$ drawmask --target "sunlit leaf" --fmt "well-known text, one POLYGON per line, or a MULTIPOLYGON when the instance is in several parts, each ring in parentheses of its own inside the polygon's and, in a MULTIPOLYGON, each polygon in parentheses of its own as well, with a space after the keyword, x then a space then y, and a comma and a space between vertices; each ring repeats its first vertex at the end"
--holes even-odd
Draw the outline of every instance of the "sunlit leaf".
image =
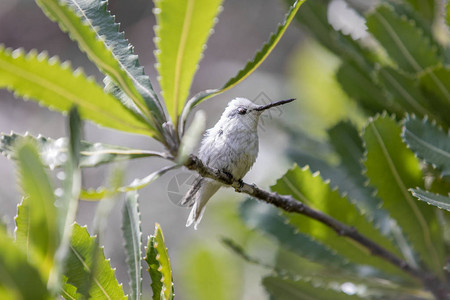
POLYGON ((431 268, 437 272, 441 272, 441 267, 443 259, 443 243, 440 228, 433 208, 422 202, 415 200, 409 192, 407 188, 423 187, 422 174, 418 160, 402 141, 401 136, 401 128, 393 119, 386 116, 378 116, 367 124, 363 136, 367 151, 364 163, 367 170, 366 174, 369 179, 369 184, 377 189, 377 194, 383 201, 383 206, 397 222, 401 227, 403 232, 423 261, 431 268))
POLYGON ((93 299, 127 299, 123 291, 122 285, 120 285, 115 277, 115 272, 110 265, 109 260, 106 260, 102 249, 98 245, 95 240, 95 237, 91 237, 87 231, 86 227, 82 227, 75 223, 73 226, 73 230, 69 256, 67 262, 65 275, 68 283, 72 285, 80 291, 87 286, 90 286, 88 293, 93 299), (96 257, 96 264, 92 266, 94 252, 96 257), (93 274, 91 272, 95 270, 93 274))
MULTIPOLYGON (((80 141, 80 167, 94 167, 103 164, 114 162, 127 161, 132 159, 157 156, 163 158, 167 158, 170 156, 165 153, 147 150, 135 149, 119 146, 111 145, 100 143, 93 143, 85 141, 80 141)), ((42 136, 35 137, 27 134, 25 136, 14 133, 8 134, 0 133, 0 153, 9 158, 15 159, 15 155, 13 149, 14 144, 25 138, 33 140, 36 144, 44 164, 52 169, 63 166, 68 154, 68 140, 65 138, 54 139, 42 136)))
POLYGON ((135 84, 138 82, 127 69, 131 63, 125 64, 124 57, 119 57, 119 52, 124 50, 122 45, 114 44, 119 41, 109 40, 109 44, 102 35, 112 36, 105 31, 112 30, 117 31, 117 26, 113 23, 111 18, 108 13, 105 13, 105 3, 101 3, 97 1, 86 2, 75 0, 69 2, 57 0, 37 0, 38 5, 42 8, 43 12, 52 20, 58 23, 62 30, 68 33, 71 38, 78 43, 81 50, 86 53, 89 58, 102 72, 110 77, 117 85, 133 102, 148 121, 155 137, 160 138, 160 131, 155 129, 161 126, 160 121, 155 120, 155 115, 161 114, 160 107, 150 101, 146 102, 144 98, 139 92, 135 84), (88 17, 92 17, 91 14, 96 14, 96 11, 100 13, 99 19, 93 23, 88 17), (152 105, 153 111, 148 110, 147 105, 152 105), (115 51, 111 50, 115 47, 115 51), (86 4, 86 6, 80 4, 86 4))
POLYGON ((101 87, 91 79, 87 78, 81 71, 74 72, 67 63, 61 64, 57 58, 48 58, 45 53, 41 54, 33 51, 26 54, 21 50, 11 51, 0 46, 0 88, 6 88, 12 90, 18 96, 35 100, 40 104, 49 108, 63 112, 68 112, 72 106, 77 105, 82 118, 89 120, 103 126, 128 132, 152 136, 156 131, 138 115, 127 108, 111 95, 105 93, 101 87))
POLYGON ((159 74, 159 80, 163 96, 170 116, 175 125, 178 123, 178 116, 181 112, 184 104, 188 97, 194 75, 198 68, 198 63, 202 56, 206 42, 217 20, 216 17, 221 8, 222 0, 189 0, 185 1, 167 0, 155 0, 155 8, 154 12, 156 16, 157 24, 155 28, 155 43, 157 47, 155 54, 157 61, 156 67, 159 74))
POLYGON ((40 273, 37 268, 29 264, 27 260, 27 255, 23 250, 21 246, 16 243, 8 236, 3 228, 0 228, 0 299, 13 300, 19 299, 30 300, 34 299, 39 300, 46 300, 50 299, 46 286, 46 280, 42 278, 40 273))
POLYGON ((16 233, 16 243, 29 258, 31 263, 37 267, 41 273, 43 279, 48 281, 54 262, 54 255, 58 246, 57 210, 54 204, 55 201, 54 192, 47 175, 38 155, 36 147, 30 142, 25 142, 16 146, 18 178, 19 183, 23 191, 24 197, 21 205, 19 206, 16 221, 17 228, 16 233))
POLYGON ((212 89, 201 92, 191 98, 185 105, 182 112, 180 122, 182 132, 190 110, 196 105, 207 98, 217 95, 235 86, 246 78, 257 69, 272 51, 278 43, 300 7, 306 0, 296 0, 290 7, 282 23, 278 25, 276 32, 271 35, 269 39, 255 55, 235 76, 230 79, 219 89, 212 89))
POLYGON ((147 246, 145 259, 149 267, 148 270, 152 280, 153 299, 156 300, 162 299, 163 300, 171 300, 175 297, 173 284, 172 271, 168 254, 167 249, 164 242, 164 238, 159 224, 155 223, 155 231, 154 235, 149 237, 147 246))

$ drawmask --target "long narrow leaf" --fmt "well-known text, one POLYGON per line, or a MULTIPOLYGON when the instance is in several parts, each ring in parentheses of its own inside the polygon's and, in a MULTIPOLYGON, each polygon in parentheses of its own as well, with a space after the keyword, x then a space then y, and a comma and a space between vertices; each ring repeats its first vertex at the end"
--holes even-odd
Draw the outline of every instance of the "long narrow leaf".
POLYGON ((138 199, 138 194, 134 192, 127 193, 125 205, 123 211, 122 231, 125 242, 125 248, 130 279, 131 293, 131 299, 136 300, 141 299, 142 287, 142 257, 141 253, 142 241, 141 223, 138 199))
POLYGON ((450 197, 432 193, 421 189, 419 188, 415 188, 417 189, 410 189, 414 197, 429 204, 445 210, 450 211, 450 197))
POLYGON ((184 130, 185 123, 191 109, 200 102, 208 98, 219 94, 235 86, 246 78, 255 71, 268 56, 279 42, 300 7, 306 0, 297 0, 289 9, 288 13, 287 13, 283 22, 278 25, 276 32, 271 35, 269 39, 255 55, 237 74, 237 75, 228 80, 220 89, 212 89, 201 92, 191 98, 184 106, 180 119, 180 135, 184 130))
POLYGON ((139 116, 128 109, 112 96, 104 92, 100 86, 91 79, 87 78, 81 71, 73 72, 68 63, 62 64, 55 58, 48 58, 45 53, 39 54, 33 51, 26 55, 22 50, 11 51, 0 46, 0 88, 6 88, 14 91, 16 95, 34 100, 43 106, 63 112, 68 112, 73 105, 77 105, 82 117, 103 126, 123 131, 152 136, 156 131, 139 116))
MULTIPOLYGON (((90 28, 91 30, 95 32, 97 37, 101 37, 100 41, 104 43, 112 53, 121 68, 131 80, 135 87, 145 100, 146 106, 160 123, 165 122, 164 111, 154 91, 149 78, 144 72, 143 68, 138 61, 138 56, 134 54, 133 47, 124 37, 123 33, 119 31, 119 24, 115 23, 114 16, 111 15, 107 8, 107 1, 87 0, 71 0, 66 2, 90 28)), ((122 88, 121 90, 108 75, 105 79, 106 85, 106 90, 111 92, 125 103, 132 101, 122 88)))
POLYGON ((40 271, 43 279, 47 281, 54 264, 54 257, 58 244, 57 210, 54 204, 55 200, 54 193, 47 175, 38 155, 36 148, 30 141, 17 145, 16 149, 17 157, 17 170, 19 178, 18 180, 24 194, 23 202, 19 207, 18 214, 16 218, 17 231, 16 232, 16 241, 19 247, 26 253, 30 260, 40 271))
POLYGON ((366 174, 369 179, 369 184, 377 188, 377 194, 383 201, 384 206, 401 227, 407 238, 421 258, 423 262, 438 273, 442 271, 443 257, 443 242, 438 221, 432 207, 415 200, 409 192, 407 188, 423 187, 422 175, 419 163, 414 155, 401 140, 401 128, 394 120, 386 116, 379 116, 370 121, 366 127, 363 136, 367 151, 364 164, 367 170, 366 174))
POLYGON ((205 47, 206 42, 216 21, 216 17, 221 8, 222 0, 189 0, 185 1, 169 0, 155 0, 155 12, 157 23, 155 30, 155 43, 157 47, 155 54, 157 62, 156 67, 159 74, 159 80, 163 96, 170 116, 175 125, 177 124, 179 115, 188 96, 192 81, 205 47))
MULTIPOLYGON (((161 152, 130 148, 100 143, 93 143, 85 141, 80 141, 80 167, 95 167, 102 164, 125 161, 132 159, 148 157, 153 157, 170 158, 168 154, 161 152)), ((68 150, 68 140, 65 138, 59 138, 55 140, 51 138, 45 137, 40 135, 36 137, 27 134, 21 135, 13 132, 9 134, 0 134, 0 153, 9 158, 15 159, 15 155, 13 149, 14 144, 26 138, 34 141, 38 147, 39 152, 44 164, 52 169, 64 166, 64 160, 67 156, 68 150)))
MULTIPOLYGON (((52 20, 58 23, 62 30, 68 33, 71 38, 77 42, 81 50, 85 52, 91 61, 105 74, 109 76, 126 95, 130 98, 147 120, 153 129, 153 135, 157 138, 161 138, 161 132, 157 130, 162 124, 156 119, 154 114, 159 114, 159 108, 153 103, 154 111, 150 111, 146 105, 152 102, 146 102, 144 98, 139 92, 135 85, 138 81, 133 82, 134 78, 130 78, 130 74, 124 65, 123 58, 118 58, 117 47, 115 54, 112 49, 116 45, 108 44, 99 31, 99 24, 93 24, 86 16, 106 7, 97 1, 99 8, 91 7, 92 11, 88 13, 86 10, 90 3, 87 3, 87 7, 83 8, 78 1, 72 0, 68 2, 59 0, 36 0, 38 4, 46 15, 52 20)), ((107 26, 112 20, 105 14, 97 21, 106 20, 106 23, 102 27, 107 26)), ((118 26, 112 25, 108 30, 116 30, 118 26)))

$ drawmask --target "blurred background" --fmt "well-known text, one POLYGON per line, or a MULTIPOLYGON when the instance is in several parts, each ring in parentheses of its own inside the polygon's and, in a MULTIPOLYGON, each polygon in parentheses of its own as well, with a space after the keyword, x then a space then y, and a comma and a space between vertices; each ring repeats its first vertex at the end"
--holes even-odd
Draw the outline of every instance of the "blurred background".
MULTIPOLYGON (((299 100, 264 117, 259 129, 260 141, 260 154, 253 168, 244 179, 266 189, 292 165, 284 153, 288 145, 317 153, 318 141, 325 138, 325 130, 342 119, 349 119, 359 126, 362 122, 362 115, 337 84, 333 74, 339 65, 339 59, 308 37, 294 21, 274 51, 255 73, 235 88, 196 107, 207 112, 207 129, 215 124, 229 101, 238 96, 261 102, 280 100, 294 97, 299 100), (291 141, 288 134, 289 130, 304 131, 304 139, 291 141)), ((271 262, 275 253, 274 244, 259 236, 252 235, 239 218, 238 207, 244 196, 225 189, 216 194, 208 205, 204 218, 197 231, 184 226, 190 210, 174 205, 168 195, 183 195, 188 187, 181 182, 191 174, 185 170, 177 170, 167 174, 139 192, 144 245, 148 235, 153 233, 155 221, 160 223, 164 232, 174 272, 175 292, 178 299, 221 299, 219 295, 228 295, 225 299, 264 299, 268 298, 260 283, 261 275, 270 271, 246 263, 222 244, 221 237, 230 237, 245 244, 247 251, 253 251, 262 261, 271 262)), ((269 37, 288 10, 287 2, 272 0, 227 0, 206 50, 193 84, 191 94, 207 89, 220 87, 246 63, 269 37)), ((22 47, 26 50, 47 51, 49 56, 58 55, 62 61, 70 60, 73 68, 81 67, 101 84, 103 77, 78 48, 55 24, 48 20, 32 0, 0 0, 0 43, 13 49, 22 47)), ((149 0, 109 0, 109 7, 138 55, 156 90, 159 90, 154 65, 153 42, 155 19, 152 13, 153 2, 149 0)), ((56 138, 65 136, 65 117, 41 107, 34 102, 17 99, 9 92, 0 90, 0 132, 31 133, 56 138)), ((128 278, 120 227, 123 202, 121 198, 110 215, 107 228, 101 235, 101 241, 120 281, 128 291, 128 278)), ((13 228, 17 205, 21 201, 18 187, 15 182, 14 162, 0 156, 0 211, 8 225, 13 228)), ((100 142, 137 148, 161 150, 161 146, 153 140, 140 136, 128 135, 85 123, 85 139, 92 142, 100 142)), ((154 158, 131 161, 126 167, 126 182, 143 177, 165 165, 165 161, 154 158)), ((100 167, 84 171, 84 187, 95 187, 106 183, 109 167, 100 167)), ((76 222, 91 229, 97 203, 81 201, 76 222)), ((144 297, 150 300, 151 294, 149 276, 144 276, 144 297)), ((366 8, 372 1, 359 1, 366 8)), ((328 155, 329 149, 320 149, 323 153, 328 155)))

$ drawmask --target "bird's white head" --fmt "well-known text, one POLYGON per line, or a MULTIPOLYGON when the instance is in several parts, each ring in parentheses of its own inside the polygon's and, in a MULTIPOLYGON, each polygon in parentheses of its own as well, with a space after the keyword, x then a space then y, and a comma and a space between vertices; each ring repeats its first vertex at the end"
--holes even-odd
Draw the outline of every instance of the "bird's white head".
POLYGON ((234 131, 256 131, 260 115, 267 109, 293 101, 296 99, 291 99, 274 102, 272 102, 267 105, 258 105, 249 100, 245 98, 236 98, 231 100, 228 105, 221 117, 219 121, 223 127, 224 125, 234 131))

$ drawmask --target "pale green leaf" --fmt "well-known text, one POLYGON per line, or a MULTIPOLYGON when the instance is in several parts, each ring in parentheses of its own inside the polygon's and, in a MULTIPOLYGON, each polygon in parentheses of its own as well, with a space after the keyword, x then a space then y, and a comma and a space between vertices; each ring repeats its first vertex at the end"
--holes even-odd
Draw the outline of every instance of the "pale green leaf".
POLYGON ((422 174, 418 160, 402 141, 401 136, 401 128, 393 119, 386 116, 380 116, 367 123, 363 136, 367 151, 364 163, 367 170, 366 174, 369 179, 369 184, 377 189, 377 194, 383 201, 383 206, 397 222, 408 240, 426 265, 438 273, 442 271, 443 253, 443 243, 439 224, 433 208, 424 203, 415 200, 409 192, 408 188, 423 186, 422 174))
POLYGON ((91 201, 95 201, 100 200, 108 196, 110 196, 119 192, 128 192, 138 190, 146 186, 154 181, 167 172, 176 168, 181 167, 178 165, 171 166, 165 167, 159 170, 154 172, 143 178, 139 179, 135 179, 128 185, 115 188, 111 188, 101 187, 94 189, 82 190, 80 197, 81 199, 91 201))
MULTIPOLYGON (((126 161, 137 158, 152 157, 170 158, 169 154, 149 150, 135 149, 119 146, 100 143, 93 143, 86 141, 80 141, 80 167, 95 167, 99 165, 114 162, 126 161)), ((40 135, 36 137, 26 134, 25 136, 15 133, 8 134, 0 134, 0 153, 9 158, 15 159, 13 145, 24 138, 33 140, 36 144, 44 164, 52 169, 63 166, 64 160, 68 153, 68 140, 65 138, 59 138, 55 140, 51 138, 45 137, 40 135)))
MULTIPOLYGON (((433 205, 441 209, 445 210, 450 211, 450 197, 448 196, 441 195, 432 193, 421 189, 419 188, 415 188, 417 189, 410 189, 414 197, 431 205, 433 205)), ((449 193, 450 195, 450 190, 449 193)))
POLYGON ((400 68, 407 72, 414 73, 421 72, 426 68, 435 65, 440 61, 437 52, 438 48, 432 41, 430 36, 426 36, 423 31, 412 19, 408 19, 406 15, 398 15, 390 5, 381 4, 367 16, 367 25, 369 30, 385 49, 390 56, 397 64, 400 68))
POLYGON ((412 151, 421 159, 430 164, 432 164, 441 171, 443 176, 450 176, 450 136, 442 130, 425 119, 422 121, 413 117, 409 117, 404 121, 402 135, 405 142, 412 151))
MULTIPOLYGON (((147 108, 147 103, 134 84, 129 72, 126 71, 126 67, 117 55, 112 49, 114 45, 109 45, 96 29, 91 21, 86 18, 86 13, 75 0, 66 1, 56 0, 36 0, 38 4, 46 15, 52 20, 58 23, 61 29, 69 34, 70 38, 76 41, 82 51, 86 53, 89 58, 102 72, 110 77, 117 85, 133 102, 149 123, 147 123, 152 130, 150 134, 156 138, 161 139, 161 132, 154 128, 160 128, 161 125, 159 121, 155 120, 154 113, 147 108)), ((105 13, 103 18, 110 22, 105 13)), ((117 27, 112 25, 110 29, 116 29, 117 27)), ((98 8, 92 7, 95 11, 98 8)))
POLYGON ((67 262, 65 275, 67 278, 67 282, 79 290, 81 290, 87 286, 91 286, 88 293, 91 299, 127 299, 123 291, 122 285, 120 285, 115 277, 115 272, 110 265, 109 260, 106 260, 102 249, 98 247, 94 237, 90 237, 86 227, 82 227, 75 223, 72 228, 73 230, 69 256, 67 262), (95 266, 91 263, 95 261, 95 266), (95 255, 97 259, 93 259, 95 255))
POLYGON ((46 280, 42 278, 40 273, 37 268, 31 265, 27 260, 27 255, 23 250, 21 246, 16 243, 8 236, 3 228, 0 228, 0 298, 6 300, 14 300, 18 299, 29 300, 46 300, 50 299, 46 286, 46 280))
POLYGON ((271 35, 269 39, 255 55, 235 76, 230 79, 219 89, 214 89, 206 90, 195 95, 185 104, 180 118, 180 133, 182 133, 188 116, 191 109, 200 102, 206 99, 219 94, 235 86, 246 78, 256 70, 268 56, 279 42, 300 7, 306 0, 296 0, 290 7, 282 23, 278 25, 276 32, 271 35))
POLYGON ((346 294, 336 286, 334 290, 318 283, 318 282, 311 279, 298 280, 294 280, 286 278, 276 277, 265 277, 262 282, 263 285, 269 294, 277 300, 289 300, 296 299, 300 300, 325 299, 329 300, 334 299, 338 300, 357 299, 363 299, 357 296, 346 294))
MULTIPOLYGON (((318 172, 312 174, 308 167, 301 169, 295 166, 290 170, 272 186, 272 190, 281 194, 291 195, 295 198, 303 203, 321 211, 342 222, 357 229, 362 234, 369 237, 375 242, 392 252, 401 258, 401 252, 395 247, 390 239, 382 235, 372 222, 368 220, 370 216, 363 215, 351 201, 347 197, 341 196, 337 190, 332 189, 328 183, 323 181, 318 172)), ((329 227, 324 224, 306 216, 298 214, 284 214, 290 224, 296 228, 299 232, 309 235, 317 241, 336 251, 336 253, 354 263, 370 265, 386 272, 402 276, 406 275, 395 267, 378 257, 370 255, 367 250, 346 238, 339 238, 336 233, 329 227)))
POLYGON ((140 299, 142 291, 142 254, 141 256, 142 238, 141 223, 138 199, 138 194, 135 192, 128 192, 126 196, 126 202, 123 210, 122 227, 123 236, 125 243, 125 247, 126 257, 130 279, 131 293, 131 299, 140 299))
POLYGON ((155 223, 155 231, 154 235, 149 237, 147 246, 145 259, 149 266, 148 271, 152 280, 153 300, 172 300, 174 297, 174 291, 172 273, 168 252, 164 242, 164 238, 159 224, 155 223))
POLYGON ((14 91, 16 95, 34 100, 43 106, 63 112, 68 112, 73 105, 77 105, 81 116, 102 126, 124 131, 152 136, 156 131, 138 115, 128 109, 110 94, 106 94, 100 86, 91 79, 87 78, 81 71, 74 72, 67 63, 61 64, 56 57, 48 59, 45 53, 39 54, 33 51, 25 55, 22 50, 11 51, 0 46, 0 88, 6 88, 14 91))
POLYGON ((156 16, 157 24, 155 28, 155 42, 157 49, 155 53, 157 62, 156 67, 159 74, 159 80, 163 96, 170 116, 176 127, 178 120, 178 116, 181 112, 184 104, 188 97, 192 81, 207 40, 217 19, 216 18, 217 14, 221 8, 222 0, 189 0, 185 1, 169 0, 155 0, 155 8, 154 12, 156 16))
POLYGON ((55 200, 53 189, 50 183, 49 179, 41 162, 35 146, 31 142, 27 141, 16 146, 17 165, 18 181, 23 191, 24 197, 22 203, 19 207, 16 219, 17 230, 16 231, 16 240, 17 244, 26 254, 32 264, 36 266, 39 270, 43 279, 48 280, 51 271, 54 265, 54 255, 58 246, 57 210, 54 204, 55 200))

